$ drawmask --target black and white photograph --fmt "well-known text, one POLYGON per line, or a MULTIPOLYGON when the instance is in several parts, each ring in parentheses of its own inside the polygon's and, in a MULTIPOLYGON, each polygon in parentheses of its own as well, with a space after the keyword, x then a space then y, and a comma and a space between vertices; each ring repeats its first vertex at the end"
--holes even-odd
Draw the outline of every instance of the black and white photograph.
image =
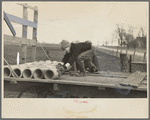
POLYGON ((1 41, 2 48, 2 77, 2 117, 5 118, 148 118, 148 109, 149 71, 149 2, 139 1, 138 2, 132 1, 129 2, 125 1, 120 2, 118 1, 62 1, 11 1, 2 1, 2 43, 1 41))

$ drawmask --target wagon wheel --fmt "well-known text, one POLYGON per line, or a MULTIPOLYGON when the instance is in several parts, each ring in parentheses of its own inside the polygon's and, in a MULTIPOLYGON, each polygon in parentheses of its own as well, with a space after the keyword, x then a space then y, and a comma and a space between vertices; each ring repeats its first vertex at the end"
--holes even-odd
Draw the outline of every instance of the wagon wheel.
POLYGON ((49 95, 49 99, 51 97, 53 97, 53 93, 52 90, 47 88, 43 85, 38 85, 40 86, 34 85, 36 86, 31 86, 23 90, 18 94, 17 98, 47 98, 49 95), (34 97, 33 95, 34 93, 34 97))

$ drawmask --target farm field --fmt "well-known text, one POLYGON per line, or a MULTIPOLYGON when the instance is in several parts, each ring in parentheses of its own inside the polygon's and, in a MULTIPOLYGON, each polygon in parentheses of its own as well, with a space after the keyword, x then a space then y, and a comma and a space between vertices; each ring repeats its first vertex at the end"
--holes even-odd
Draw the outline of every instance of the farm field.
POLYGON ((143 52, 146 50, 141 51, 143 50, 138 49, 140 50, 138 51, 137 49, 134 54, 134 50, 130 49, 129 48, 126 52, 126 48, 122 49, 123 50, 119 49, 118 48, 118 51, 116 47, 111 48, 111 47, 97 46, 95 46, 97 50, 98 50, 106 54, 112 55, 113 56, 120 57, 120 52, 122 54, 126 54, 127 51, 127 56, 129 60, 131 54, 132 58, 132 61, 137 62, 137 61, 140 62, 146 62, 147 60, 148 53, 147 52, 143 52))
MULTIPOLYGON (((137 52, 141 52, 142 53, 146 52, 146 49, 144 48, 136 48, 135 51, 137 52)), ((117 46, 104 46, 104 47, 113 49, 117 49, 117 46)), ((123 50, 127 50, 127 47, 120 47, 119 45, 118 49, 121 50, 122 49, 123 50)), ((134 48, 128 48, 128 50, 134 52, 134 48)))

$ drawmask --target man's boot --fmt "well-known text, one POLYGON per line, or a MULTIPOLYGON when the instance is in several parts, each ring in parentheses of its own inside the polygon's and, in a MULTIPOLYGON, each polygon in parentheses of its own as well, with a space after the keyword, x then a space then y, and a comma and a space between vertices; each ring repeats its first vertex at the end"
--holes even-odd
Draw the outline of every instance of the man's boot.
POLYGON ((98 68, 97 68, 94 66, 93 65, 90 69, 90 71, 91 73, 98 72, 98 68))
POLYGON ((80 72, 80 77, 86 77, 87 75, 87 73, 85 72, 80 72))

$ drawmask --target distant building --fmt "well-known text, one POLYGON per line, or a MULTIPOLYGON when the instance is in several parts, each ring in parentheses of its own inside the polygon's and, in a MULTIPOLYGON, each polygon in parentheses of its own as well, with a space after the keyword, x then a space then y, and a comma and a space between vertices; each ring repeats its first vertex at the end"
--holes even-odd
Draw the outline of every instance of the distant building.
POLYGON ((146 47, 146 37, 137 37, 135 40, 137 44, 137 47, 143 48, 141 47, 146 47))

